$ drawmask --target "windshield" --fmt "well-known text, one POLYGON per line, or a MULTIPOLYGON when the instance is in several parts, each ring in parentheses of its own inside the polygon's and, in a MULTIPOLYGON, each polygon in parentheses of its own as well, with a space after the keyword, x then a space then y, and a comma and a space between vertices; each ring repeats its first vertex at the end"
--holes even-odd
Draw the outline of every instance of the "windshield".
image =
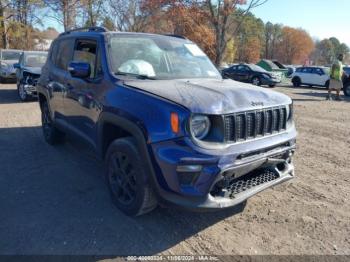
POLYGON ((2 51, 2 60, 19 60, 19 59, 21 52, 19 51, 2 51))
POLYGON ((24 66, 31 67, 42 67, 45 63, 46 62, 47 54, 45 53, 32 53, 30 54, 26 54, 25 57, 24 62, 24 66))
POLYGON ((110 38, 109 55, 113 72, 117 74, 143 75, 155 79, 171 79, 194 78, 214 78, 221 79, 221 76, 209 59, 196 45, 189 41, 173 37, 142 35, 115 35, 110 38))

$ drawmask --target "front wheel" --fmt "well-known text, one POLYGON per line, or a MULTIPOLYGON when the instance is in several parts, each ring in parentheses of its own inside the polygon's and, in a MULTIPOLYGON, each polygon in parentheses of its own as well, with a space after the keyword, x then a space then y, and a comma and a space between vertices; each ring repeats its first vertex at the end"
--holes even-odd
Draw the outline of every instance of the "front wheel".
POLYGON ((252 84, 258 86, 262 85, 261 84, 261 81, 259 77, 253 77, 252 80, 252 84))
POLYGON ((269 85, 270 88, 273 88, 277 85, 274 84, 269 85))
POLYGON ((24 85, 23 83, 18 83, 17 86, 18 95, 21 101, 24 102, 28 101, 29 99, 29 97, 25 90, 24 85))
POLYGON ((136 142, 132 137, 130 137, 117 139, 109 146, 106 157, 107 172, 106 176, 112 199, 114 203, 121 211, 130 216, 138 216, 152 211, 157 205, 157 200, 150 184, 149 178, 146 173, 143 161, 141 158, 136 142))
POLYGON ((329 89, 330 81, 328 79, 325 83, 325 86, 327 90, 329 89))

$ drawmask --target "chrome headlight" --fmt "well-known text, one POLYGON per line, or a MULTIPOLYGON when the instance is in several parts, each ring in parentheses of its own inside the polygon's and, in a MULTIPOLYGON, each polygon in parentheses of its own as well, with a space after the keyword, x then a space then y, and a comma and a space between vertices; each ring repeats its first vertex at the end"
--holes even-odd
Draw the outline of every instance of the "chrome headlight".
POLYGON ((191 117, 190 122, 190 129, 192 136, 196 138, 197 139, 202 139, 206 137, 209 132, 211 124, 209 119, 207 116, 203 115, 195 115, 191 117))

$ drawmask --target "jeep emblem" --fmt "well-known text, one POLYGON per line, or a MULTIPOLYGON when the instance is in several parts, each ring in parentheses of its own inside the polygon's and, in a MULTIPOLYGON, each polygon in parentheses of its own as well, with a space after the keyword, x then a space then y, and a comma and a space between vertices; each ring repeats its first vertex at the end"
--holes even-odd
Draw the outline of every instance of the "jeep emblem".
POLYGON ((262 102, 256 102, 252 101, 251 104, 253 106, 264 106, 264 103, 262 102))

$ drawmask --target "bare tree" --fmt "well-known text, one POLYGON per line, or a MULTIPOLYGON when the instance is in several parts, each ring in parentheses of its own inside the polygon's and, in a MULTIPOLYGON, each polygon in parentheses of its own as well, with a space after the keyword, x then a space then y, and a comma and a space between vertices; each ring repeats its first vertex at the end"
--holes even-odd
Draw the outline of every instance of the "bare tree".
POLYGON ((49 8, 52 12, 47 16, 54 19, 58 22, 63 25, 65 31, 74 28, 76 25, 76 20, 78 13, 78 11, 81 6, 81 1, 79 0, 43 0, 47 8, 49 8))
POLYGON ((8 9, 10 6, 10 5, 9 1, 4 0, 0 0, 0 22, 1 36, 1 40, 3 48, 7 49, 9 46, 8 33, 8 29, 7 20, 12 16, 8 14, 8 9))
POLYGON ((84 18, 85 24, 87 26, 97 26, 98 20, 103 19, 104 6, 105 0, 81 0, 82 4, 83 16, 87 16, 87 18, 84 18))
POLYGON ((140 32, 145 31, 146 27, 152 22, 150 18, 156 13, 160 11, 166 1, 160 0, 149 1, 141 0, 109 0, 109 9, 111 17, 113 17, 116 25, 116 28, 120 31, 127 31, 140 32))
POLYGON ((269 0, 206 0, 205 4, 209 10, 208 18, 209 22, 212 26, 215 32, 216 44, 216 52, 215 64, 219 65, 222 60, 227 46, 227 42, 235 36, 239 29, 246 16, 252 9, 264 4, 269 0), (239 6, 245 6, 245 8, 238 10, 238 15, 234 16, 232 15, 235 10, 237 10, 239 6), (234 28, 232 31, 232 26, 234 28))

